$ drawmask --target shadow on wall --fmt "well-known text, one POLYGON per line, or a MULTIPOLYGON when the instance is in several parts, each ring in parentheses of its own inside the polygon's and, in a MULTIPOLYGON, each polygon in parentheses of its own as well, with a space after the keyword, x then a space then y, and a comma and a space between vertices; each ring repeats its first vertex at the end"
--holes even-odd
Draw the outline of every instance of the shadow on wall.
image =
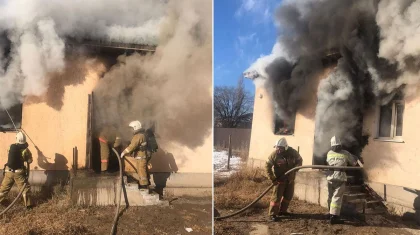
POLYGON ((416 194, 416 198, 414 199, 413 206, 415 213, 407 212, 403 214, 403 219, 416 221, 419 226, 420 224, 420 190, 406 188, 404 187, 403 189, 409 192, 416 194))
POLYGON ((151 175, 156 186, 155 187, 155 191, 161 196, 163 196, 163 190, 166 186, 168 178, 169 178, 172 173, 177 173, 178 171, 178 167, 175 159, 172 153, 166 152, 165 150, 159 149, 152 157, 150 161, 152 168, 150 169, 151 175))
POLYGON ((68 160, 62 155, 56 152, 54 158, 54 163, 50 163, 47 158, 40 149, 36 147, 38 156, 38 163, 39 167, 45 170, 44 172, 46 176, 46 180, 45 184, 41 187, 41 195, 44 195, 49 198, 53 195, 54 190, 53 189, 54 186, 59 185, 62 187, 66 185, 69 179, 68 160))

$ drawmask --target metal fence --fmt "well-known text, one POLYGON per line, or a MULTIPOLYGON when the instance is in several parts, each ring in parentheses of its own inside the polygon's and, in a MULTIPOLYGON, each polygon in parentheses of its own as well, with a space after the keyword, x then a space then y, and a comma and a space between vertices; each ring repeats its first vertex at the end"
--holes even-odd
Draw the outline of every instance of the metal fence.
POLYGON ((251 129, 231 128, 215 128, 214 131, 214 147, 227 148, 229 147, 229 135, 231 135, 231 141, 232 149, 235 150, 244 151, 248 152, 249 150, 251 133, 251 129))

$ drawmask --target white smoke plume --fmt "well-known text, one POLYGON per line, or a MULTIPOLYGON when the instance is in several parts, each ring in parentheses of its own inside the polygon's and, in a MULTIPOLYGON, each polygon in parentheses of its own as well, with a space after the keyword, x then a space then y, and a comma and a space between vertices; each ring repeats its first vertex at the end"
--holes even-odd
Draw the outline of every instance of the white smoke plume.
POLYGON ((254 79, 254 83, 257 87, 263 85, 265 84, 260 80, 266 80, 269 76, 266 71, 266 67, 270 64, 277 58, 283 58, 291 62, 296 61, 296 58, 293 58, 283 49, 281 44, 277 42, 273 47, 271 54, 267 55, 264 55, 257 59, 245 72, 246 73, 251 72, 255 72, 259 75, 259 79, 254 79))
POLYGON ((83 39, 142 44, 157 44, 158 31, 167 1, 125 0, 120 1, 102 0, 81 1, 83 0, 67 1, 33 0, 7 0, 0 3, 0 103, 3 108, 8 108, 23 101, 24 96, 40 96, 46 93, 50 80, 49 74, 62 72, 65 68, 65 47, 67 39, 83 39))
POLYGON ((128 129, 128 123, 133 120, 140 120, 145 128, 149 128, 151 122, 156 122, 158 136, 164 136, 161 140, 178 144, 193 149, 202 145, 211 132, 212 108, 212 8, 211 1, 202 1, 179 0, 168 3, 159 33, 159 44, 154 54, 142 55, 136 53, 127 57, 123 55, 119 57, 119 62, 110 69, 103 77, 94 91, 95 102, 95 118, 98 129, 105 124, 112 124, 118 126, 120 130, 126 130, 122 139, 129 140, 132 134, 128 129))
POLYGON ((376 16, 376 21, 380 29, 380 36, 381 38, 379 52, 379 56, 384 58, 393 63, 398 63, 399 69, 404 70, 407 66, 407 58, 420 58, 420 28, 418 27, 420 20, 419 10, 420 10, 420 1, 409 1, 405 0, 399 1, 383 0, 379 2, 378 8, 378 12, 376 16))

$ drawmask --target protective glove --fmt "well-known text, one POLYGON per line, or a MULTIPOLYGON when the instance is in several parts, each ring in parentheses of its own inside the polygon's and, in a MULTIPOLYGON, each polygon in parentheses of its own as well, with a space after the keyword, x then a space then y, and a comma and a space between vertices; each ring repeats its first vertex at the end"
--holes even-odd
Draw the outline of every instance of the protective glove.
POLYGON ((278 182, 277 178, 273 177, 269 179, 271 180, 273 184, 277 185, 278 183, 278 182))

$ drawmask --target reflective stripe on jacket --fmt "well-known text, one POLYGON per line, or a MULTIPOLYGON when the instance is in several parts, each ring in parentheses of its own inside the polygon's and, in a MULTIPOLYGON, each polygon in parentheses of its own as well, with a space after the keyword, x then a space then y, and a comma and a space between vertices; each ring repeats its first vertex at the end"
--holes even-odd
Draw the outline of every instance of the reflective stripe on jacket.
MULTIPOLYGON (((344 150, 342 150, 339 152, 335 152, 331 150, 330 150, 327 155, 327 162, 329 166, 344 166, 353 165, 353 166, 357 164, 357 160, 356 159, 353 155, 348 152, 344 150)), ((328 181, 347 181, 347 176, 345 171, 329 171, 327 178, 328 181)))

